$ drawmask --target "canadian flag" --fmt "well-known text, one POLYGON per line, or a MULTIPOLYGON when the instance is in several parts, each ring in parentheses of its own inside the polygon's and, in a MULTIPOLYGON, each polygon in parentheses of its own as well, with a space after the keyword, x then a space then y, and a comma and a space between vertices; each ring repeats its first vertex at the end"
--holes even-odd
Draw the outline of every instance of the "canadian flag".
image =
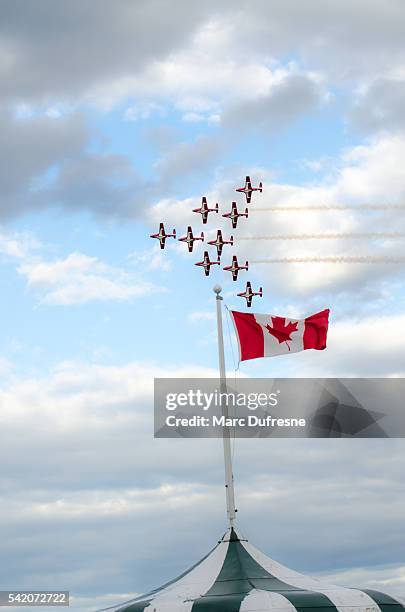
POLYGON ((264 357, 269 357, 297 352, 308 349, 322 350, 326 348, 327 333, 328 329, 329 308, 318 313, 301 320, 265 314, 257 314, 234 311, 230 311, 234 323, 239 346, 239 357, 241 361, 264 357))

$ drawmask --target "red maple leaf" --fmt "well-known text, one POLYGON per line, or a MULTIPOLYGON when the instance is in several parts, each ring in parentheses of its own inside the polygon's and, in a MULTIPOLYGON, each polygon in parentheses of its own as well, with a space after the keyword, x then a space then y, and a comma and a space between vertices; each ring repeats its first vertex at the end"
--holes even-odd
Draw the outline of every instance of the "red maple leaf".
POLYGON ((286 325, 286 319, 283 317, 274 316, 272 319, 272 327, 268 324, 265 326, 268 332, 278 340, 279 344, 285 342, 290 351, 290 347, 287 341, 292 341, 291 334, 297 331, 298 322, 293 323, 291 322, 286 325))

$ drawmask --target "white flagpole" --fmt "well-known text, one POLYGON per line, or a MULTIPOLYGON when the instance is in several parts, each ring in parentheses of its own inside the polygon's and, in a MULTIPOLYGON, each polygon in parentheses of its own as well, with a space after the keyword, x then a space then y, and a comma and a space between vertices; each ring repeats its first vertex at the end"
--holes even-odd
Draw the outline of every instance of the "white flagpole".
MULTIPOLYGON (((224 456, 225 478, 227 513, 230 527, 233 528, 236 515, 234 489, 234 480, 233 476, 230 437, 230 428, 223 427, 223 446, 224 456)), ((219 285, 215 285, 213 289, 216 295, 217 326, 218 334, 218 347, 219 361, 220 383, 220 393, 226 393, 226 376, 223 333, 222 316, 222 303, 223 298, 220 294, 222 289, 219 285)), ((221 402, 222 415, 228 419, 228 407, 226 402, 221 402)))

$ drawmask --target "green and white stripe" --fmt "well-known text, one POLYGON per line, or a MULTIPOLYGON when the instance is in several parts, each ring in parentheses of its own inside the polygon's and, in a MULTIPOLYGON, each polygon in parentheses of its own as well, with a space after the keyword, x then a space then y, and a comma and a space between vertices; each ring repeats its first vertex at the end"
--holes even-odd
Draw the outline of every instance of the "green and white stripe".
POLYGON ((205 558, 178 578, 158 589, 119 606, 108 609, 118 612, 315 612, 402 612, 405 608, 400 602, 385 594, 370 590, 363 590, 340 587, 324 583, 291 570, 267 557, 244 540, 240 538, 232 528, 205 558))

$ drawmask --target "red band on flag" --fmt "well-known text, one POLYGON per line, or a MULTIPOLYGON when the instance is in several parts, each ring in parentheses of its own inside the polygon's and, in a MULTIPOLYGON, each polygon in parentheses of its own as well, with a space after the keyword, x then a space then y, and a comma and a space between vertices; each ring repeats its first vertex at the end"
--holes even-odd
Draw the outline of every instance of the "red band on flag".
POLYGON ((253 314, 234 311, 231 312, 235 324, 239 345, 241 361, 252 359, 264 356, 264 340, 262 327, 257 323, 253 314))
POLYGON ((326 348, 327 333, 328 329, 329 309, 324 310, 305 319, 305 326, 303 338, 303 344, 304 350, 311 349, 322 350, 326 348))

